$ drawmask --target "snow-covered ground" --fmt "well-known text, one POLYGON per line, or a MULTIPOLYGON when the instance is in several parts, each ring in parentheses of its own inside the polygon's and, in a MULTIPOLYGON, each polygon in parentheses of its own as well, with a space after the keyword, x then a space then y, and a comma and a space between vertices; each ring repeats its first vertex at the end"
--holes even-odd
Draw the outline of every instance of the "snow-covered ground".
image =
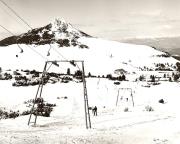
MULTIPOLYGON (((46 118, 39 116, 37 120, 37 126, 35 127, 27 125, 29 116, 21 116, 15 119, 0 120, 0 143, 4 144, 9 143, 21 144, 28 143, 50 143, 54 144, 65 143, 81 143, 93 143, 116 143, 120 144, 125 143, 131 144, 132 143, 137 144, 141 143, 150 144, 178 144, 180 140, 180 129, 179 122, 180 118, 179 105, 180 100, 178 91, 180 87, 179 83, 169 82, 163 82, 159 85, 149 87, 143 87, 142 85, 148 82, 123 82, 119 85, 114 85, 114 83, 106 79, 90 78, 87 81, 87 86, 89 101, 89 106, 98 106, 98 116, 93 116, 91 112, 92 129, 86 130, 84 116, 84 105, 82 83, 70 82, 66 84, 58 83, 45 85, 43 92, 43 97, 47 102, 56 103, 56 106, 51 114, 51 117, 46 118), (133 108, 131 99, 130 92, 126 90, 119 90, 119 97, 118 94, 118 88, 132 88, 135 105, 133 108), (145 106, 150 106, 155 110, 151 112, 145 110, 145 106), (159 99, 165 99, 165 105, 158 102, 159 99), (116 107, 117 95, 119 99, 116 107), (129 108, 127 112, 124 111, 125 108, 129 108), (65 95, 68 99, 63 99, 65 95), (128 101, 125 100, 129 97, 128 101)), ((27 109, 23 103, 26 100, 34 98, 38 86, 22 87, 11 87, 9 82, 5 81, 0 84, 2 94, 0 98, 1 106, 15 110, 22 110, 27 109)))
MULTIPOLYGON (((130 73, 138 71, 145 68, 145 66, 150 69, 152 68, 153 70, 156 68, 155 64, 167 64, 168 62, 168 67, 172 69, 178 61, 171 57, 162 57, 165 53, 154 49, 150 47, 141 45, 136 45, 121 43, 113 41, 109 41, 96 38, 92 38, 82 37, 77 40, 89 47, 90 48, 81 48, 72 46, 68 47, 61 47, 56 43, 49 45, 50 44, 42 45, 25 45, 23 44, 19 45, 23 48, 23 53, 20 53, 20 49, 16 44, 5 47, 0 47, 1 52, 0 55, 0 66, 4 69, 31 69, 42 70, 44 65, 45 61, 50 60, 84 60, 85 64, 86 72, 90 72, 95 75, 109 74, 113 74, 115 70, 119 69, 123 69, 130 73), (47 55, 49 51, 50 55, 47 55)), ((61 70, 66 68, 67 66, 61 64, 61 70)))

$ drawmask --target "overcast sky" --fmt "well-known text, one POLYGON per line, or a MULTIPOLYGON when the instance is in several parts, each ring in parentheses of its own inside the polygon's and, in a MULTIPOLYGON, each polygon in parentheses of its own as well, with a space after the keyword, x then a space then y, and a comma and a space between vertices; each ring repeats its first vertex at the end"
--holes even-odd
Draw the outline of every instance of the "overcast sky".
MULTIPOLYGON (((11 7, 33 27, 43 26, 47 24, 57 17, 62 18, 73 25, 77 28, 91 35, 108 39, 115 40, 119 40, 123 38, 147 37, 176 36, 180 36, 180 0, 3 0, 11 7)), ((27 31, 28 27, 19 20, 0 2, 0 24, 4 26, 14 33, 19 33, 27 31)), ((0 39, 1 39, 7 36, 6 31, 0 28, 0 39)))

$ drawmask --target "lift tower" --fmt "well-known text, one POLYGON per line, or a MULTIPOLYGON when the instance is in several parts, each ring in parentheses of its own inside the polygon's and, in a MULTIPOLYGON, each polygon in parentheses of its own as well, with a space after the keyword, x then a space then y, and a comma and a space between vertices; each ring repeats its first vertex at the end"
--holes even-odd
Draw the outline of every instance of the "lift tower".
POLYGON ((77 66, 76 63, 81 63, 82 71, 82 79, 83 85, 84 101, 85 117, 86 128, 88 129, 91 128, 91 122, 89 110, 89 105, 88 100, 87 89, 85 75, 84 65, 84 61, 80 60, 70 60, 72 61, 64 60, 60 60, 58 61, 46 61, 44 66, 44 70, 43 70, 40 82, 38 86, 37 92, 34 100, 33 103, 30 114, 28 122, 28 125, 30 125, 30 123, 34 123, 32 124, 36 125, 37 118, 38 114, 33 111, 35 111, 35 107, 37 104, 37 102, 36 101, 42 98, 42 93, 43 87, 47 73, 47 71, 50 69, 48 68, 47 70, 47 66, 50 62, 51 66, 52 64, 58 66, 60 65, 57 63, 69 63, 73 65, 73 66, 77 66), (36 116, 35 117, 34 120, 32 120, 32 115, 36 116))

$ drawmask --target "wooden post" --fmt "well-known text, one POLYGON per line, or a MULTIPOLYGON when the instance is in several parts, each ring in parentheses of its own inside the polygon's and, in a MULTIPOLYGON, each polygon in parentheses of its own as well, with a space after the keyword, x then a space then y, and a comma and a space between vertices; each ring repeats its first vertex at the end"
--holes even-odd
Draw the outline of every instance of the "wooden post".
POLYGON ((134 108, 134 101, 132 92, 132 88, 131 90, 131 94, 133 106, 134 108))
MULTIPOLYGON (((86 128, 88 128, 86 129, 91 128, 91 122, 89 110, 88 98, 87 91, 85 76, 84 63, 84 61, 77 61, 73 60, 73 64, 75 62, 81 62, 82 64, 82 76, 83 84, 84 100, 85 116, 86 128)), ((49 63, 51 63, 57 66, 59 66, 59 65, 55 63, 60 62, 68 62, 72 63, 72 61, 64 60, 60 60, 62 61, 46 61, 42 75, 41 80, 39 84, 38 89, 36 94, 35 99, 36 100, 39 94, 40 99, 42 95, 42 93, 44 82, 44 78, 46 73, 49 69, 48 67, 48 70, 46 70, 48 62, 49 63)), ((31 122, 31 119, 35 105, 35 101, 34 101, 31 111, 30 116, 28 122, 28 126, 31 122)), ((34 125, 36 125, 37 117, 37 115, 35 115, 34 125)), ((74 66, 76 66, 75 64, 74 66)))
POLYGON ((134 107, 134 101, 132 92, 132 88, 120 88, 119 87, 118 92, 116 103, 116 107, 117 106, 119 97, 119 90, 122 89, 123 90, 127 90, 131 92, 131 94, 129 95, 131 95, 133 107, 134 107))
POLYGON ((119 98, 119 90, 121 89, 118 89, 117 99, 116 102, 116 106, 117 106, 119 98))
MULTIPOLYGON (((31 119, 35 105, 35 102, 38 96, 39 92, 40 89, 40 96, 38 97, 41 97, 43 85, 44 85, 43 79, 45 75, 46 71, 47 63, 46 61, 43 72, 42 73, 41 80, 40 80, 36 95, 34 100, 33 105, 31 110, 30 115, 28 122, 28 126, 31 122, 31 119)), ((36 125, 37 117, 37 115, 35 115, 35 119, 33 123, 35 124, 33 125, 36 125)))
POLYGON ((89 109, 88 99, 87 90, 85 77, 84 62, 83 60, 82 63, 82 77, 83 81, 84 95, 84 100, 85 114, 86 128, 88 128, 86 129, 91 128, 91 123, 89 109))

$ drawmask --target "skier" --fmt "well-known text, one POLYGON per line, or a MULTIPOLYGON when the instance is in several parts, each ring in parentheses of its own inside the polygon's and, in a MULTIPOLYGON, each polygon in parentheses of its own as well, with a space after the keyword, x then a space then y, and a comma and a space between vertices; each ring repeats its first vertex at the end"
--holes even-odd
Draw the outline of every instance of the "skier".
POLYGON ((94 116, 97 116, 97 109, 96 105, 93 109, 93 112, 94 116))

